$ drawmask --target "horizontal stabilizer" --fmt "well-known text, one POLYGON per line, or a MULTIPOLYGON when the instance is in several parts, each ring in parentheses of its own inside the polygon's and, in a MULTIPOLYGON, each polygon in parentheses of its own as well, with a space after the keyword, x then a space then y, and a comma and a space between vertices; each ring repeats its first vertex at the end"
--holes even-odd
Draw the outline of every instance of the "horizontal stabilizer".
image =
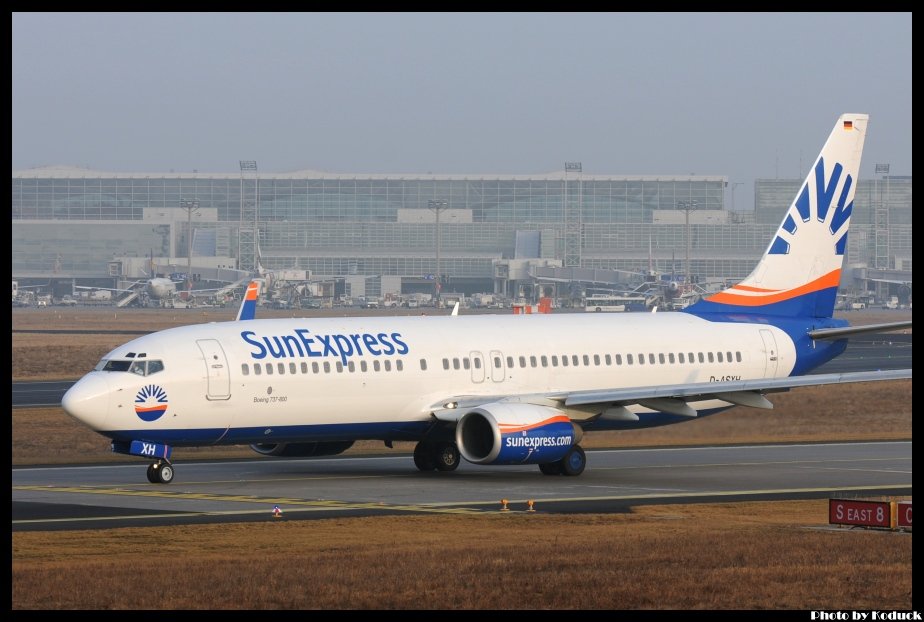
POLYGON ((851 326, 840 328, 826 328, 809 331, 808 334, 811 338, 816 340, 827 339, 840 339, 854 335, 867 333, 886 332, 912 327, 912 320, 898 322, 875 324, 859 326, 851 326))

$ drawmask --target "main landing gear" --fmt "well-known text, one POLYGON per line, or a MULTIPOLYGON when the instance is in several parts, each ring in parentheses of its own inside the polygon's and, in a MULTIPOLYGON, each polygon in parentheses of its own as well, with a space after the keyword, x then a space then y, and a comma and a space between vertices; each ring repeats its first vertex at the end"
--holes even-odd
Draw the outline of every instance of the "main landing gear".
POLYGON ((579 445, 575 445, 563 458, 555 462, 540 464, 538 465, 541 472, 546 475, 557 475, 578 476, 583 472, 586 466, 586 456, 584 451, 579 445))
POLYGON ((147 467, 147 478, 150 483, 168 484, 174 479, 174 468, 170 463, 164 460, 158 460, 147 467))
POLYGON ((431 441, 421 441, 416 446, 414 452, 414 462, 418 469, 425 472, 436 470, 446 472, 455 470, 459 466, 461 455, 455 443, 444 441, 435 442, 431 441))

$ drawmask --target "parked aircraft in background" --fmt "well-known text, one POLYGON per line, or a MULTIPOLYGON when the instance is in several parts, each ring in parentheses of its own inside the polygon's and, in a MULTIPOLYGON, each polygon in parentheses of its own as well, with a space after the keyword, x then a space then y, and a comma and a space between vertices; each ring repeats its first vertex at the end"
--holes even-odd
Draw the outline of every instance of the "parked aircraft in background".
POLYGON ((596 430, 629 429, 687 422, 739 405, 771 409, 767 394, 803 386, 911 378, 911 370, 805 375, 844 351, 850 335, 909 326, 910 322, 854 327, 832 318, 868 117, 862 114, 842 114, 759 264, 747 279, 677 312, 567 314, 253 319, 257 288, 249 288, 236 321, 173 328, 141 337, 113 350, 67 392, 61 403, 65 411, 112 441, 112 450, 152 460, 146 475, 153 484, 173 480, 172 447, 243 444, 266 456, 308 457, 338 454, 358 440, 417 441, 413 462, 422 471, 455 470, 461 458, 478 465, 536 464, 544 475, 580 475, 586 466, 581 436, 596 430))

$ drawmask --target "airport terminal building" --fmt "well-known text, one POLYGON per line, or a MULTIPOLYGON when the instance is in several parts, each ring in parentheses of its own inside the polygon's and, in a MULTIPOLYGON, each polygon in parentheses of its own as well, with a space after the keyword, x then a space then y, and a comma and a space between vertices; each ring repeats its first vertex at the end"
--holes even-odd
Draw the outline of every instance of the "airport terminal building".
MULTIPOLYGON (((351 175, 304 171, 282 174, 256 173, 255 167, 236 173, 110 173, 77 168, 51 167, 12 172, 12 261, 14 278, 91 278, 111 275, 111 260, 126 257, 186 258, 190 245, 195 264, 209 257, 220 266, 254 269, 258 257, 265 269, 307 269, 317 278, 347 278, 372 294, 425 288, 435 274, 443 274, 444 291, 492 291, 499 261, 531 258, 538 265, 604 270, 685 272, 688 253, 691 274, 702 280, 745 278, 766 247, 802 181, 794 179, 757 180, 753 213, 730 210, 725 201, 733 194, 726 177, 713 176, 588 176, 570 162, 562 172, 538 175, 351 175)), ((847 265, 884 270, 911 270, 911 176, 859 180, 848 247, 847 265)))

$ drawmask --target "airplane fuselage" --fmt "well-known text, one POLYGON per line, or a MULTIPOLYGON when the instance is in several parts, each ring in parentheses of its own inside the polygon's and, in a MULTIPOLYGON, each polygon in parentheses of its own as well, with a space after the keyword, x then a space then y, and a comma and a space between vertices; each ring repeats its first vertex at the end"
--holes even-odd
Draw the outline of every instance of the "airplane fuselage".
MULTIPOLYGON (((795 370, 819 364, 843 351, 843 344, 798 345, 784 329, 767 323, 712 321, 686 313, 641 313, 614 315, 568 314, 529 316, 390 317, 256 320, 181 327, 138 338, 110 352, 104 361, 162 361, 163 368, 144 376, 129 372, 93 371, 83 381, 82 418, 89 426, 116 440, 142 439, 175 445, 234 444, 360 439, 412 440, 421 438, 431 424, 434 407, 451 398, 461 396, 551 395, 563 391, 729 381, 789 376, 795 370), (88 392, 100 398, 86 401, 88 392)), ((635 405, 638 421, 588 421, 588 429, 643 427, 675 422, 683 418, 635 405)), ((690 404, 705 415, 730 406, 726 401, 706 400, 690 404)))

